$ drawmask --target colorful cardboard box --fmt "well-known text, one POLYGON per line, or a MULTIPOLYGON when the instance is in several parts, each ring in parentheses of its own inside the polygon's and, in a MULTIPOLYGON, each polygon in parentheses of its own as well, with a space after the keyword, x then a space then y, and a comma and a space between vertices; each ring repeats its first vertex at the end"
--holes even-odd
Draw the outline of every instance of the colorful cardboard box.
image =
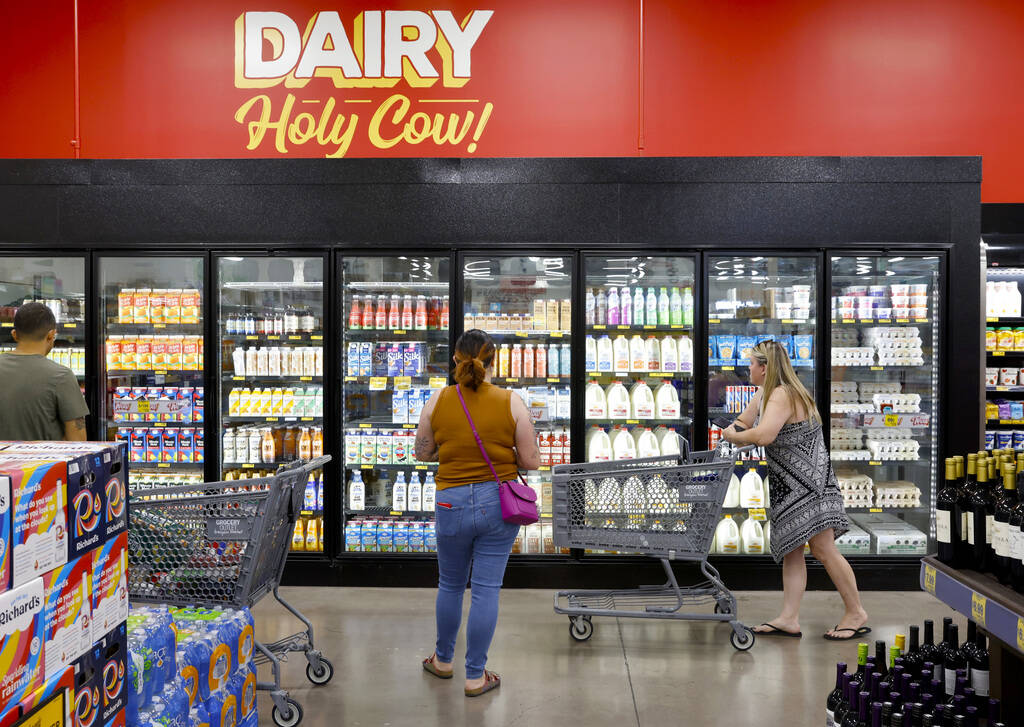
POLYGON ((41 688, 20 702, 8 704, 5 709, 0 710, 0 727, 11 727, 16 724, 20 727, 70 727, 72 706, 74 699, 74 679, 75 671, 73 667, 68 667, 46 681, 41 688))
POLYGON ((103 726, 106 727, 126 727, 125 710, 120 710, 103 726))
POLYGON ((127 577, 127 533, 122 533, 92 552, 93 564, 92 581, 93 591, 92 614, 92 633, 95 640, 105 635, 127 620, 129 608, 127 577))
POLYGON ((94 646, 77 661, 74 668, 75 677, 74 704, 72 712, 72 727, 99 727, 102 723, 99 718, 102 708, 100 669, 100 659, 94 646))
POLYGON ((0 594, 5 592, 11 587, 12 567, 11 563, 13 526, 12 509, 12 496, 9 478, 0 478, 0 594))
POLYGON ((44 668, 43 659, 43 627, 44 587, 42 579, 38 578, 22 586, 10 590, 0 596, 0 705, 18 702, 31 695, 43 685, 44 668))
POLYGON ((11 587, 17 588, 68 561, 65 466, 60 462, 23 458, 17 455, 6 456, 0 453, 0 492, 11 491, 11 505, 9 515, 11 522, 11 587))
POLYGON ((88 553, 43 576, 45 600, 43 616, 45 671, 46 678, 53 677, 88 651, 94 641, 91 624, 93 557, 88 553))
POLYGON ((102 699, 101 706, 101 718, 104 725, 112 721, 119 712, 123 713, 126 701, 127 653, 127 626, 123 623, 97 642, 98 654, 102 660, 99 666, 102 699))

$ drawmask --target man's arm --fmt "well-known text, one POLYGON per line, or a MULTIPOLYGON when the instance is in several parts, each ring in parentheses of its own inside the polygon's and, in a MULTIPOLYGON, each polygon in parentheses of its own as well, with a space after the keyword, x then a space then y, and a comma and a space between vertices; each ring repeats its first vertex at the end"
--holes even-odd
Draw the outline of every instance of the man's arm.
POLYGON ((86 425, 84 416, 79 418, 64 422, 65 441, 86 441, 86 425))

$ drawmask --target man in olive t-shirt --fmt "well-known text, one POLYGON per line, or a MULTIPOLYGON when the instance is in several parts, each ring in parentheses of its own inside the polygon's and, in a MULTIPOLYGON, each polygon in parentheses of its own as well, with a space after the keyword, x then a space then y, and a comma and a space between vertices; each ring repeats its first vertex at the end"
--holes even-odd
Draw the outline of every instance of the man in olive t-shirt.
POLYGON ((37 302, 23 304, 17 311, 14 320, 13 336, 18 345, 14 353, 0 354, 0 440, 57 440, 84 441, 86 437, 85 417, 89 411, 76 378, 71 370, 46 358, 53 347, 56 334, 56 320, 48 307, 37 302))

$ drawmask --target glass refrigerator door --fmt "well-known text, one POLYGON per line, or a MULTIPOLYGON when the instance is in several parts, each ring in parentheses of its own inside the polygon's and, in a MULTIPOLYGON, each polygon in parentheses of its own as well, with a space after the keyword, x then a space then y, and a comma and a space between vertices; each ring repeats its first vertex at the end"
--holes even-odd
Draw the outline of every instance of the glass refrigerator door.
MULTIPOLYGON (((71 369, 78 378, 84 392, 86 335, 85 330, 85 260, 77 257, 0 257, 0 329, 12 329, 15 312, 23 302, 36 301, 44 303, 53 311, 57 324, 57 334, 54 348, 49 355, 52 360, 71 369)), ((8 330, 4 330, 0 338, 0 353, 13 350, 16 345, 8 330)))
POLYGON ((106 385, 101 404, 101 438, 125 442, 129 443, 131 488, 138 489, 203 482, 204 461, 204 346, 202 312, 203 308, 204 266, 202 257, 135 257, 100 257, 101 318, 105 345, 104 367, 100 382, 106 385))
MULTIPOLYGON (((749 378, 749 364, 746 352, 762 340, 775 340, 786 348, 795 371, 809 392, 815 394, 815 348, 818 331, 816 316, 818 280, 818 258, 809 256, 708 256, 708 379, 709 447, 715 447, 720 440, 721 424, 726 424, 742 412, 757 391, 749 378)), ((769 503, 767 463, 763 458, 763 452, 755 450, 746 461, 738 462, 724 505, 724 518, 720 524, 714 547, 716 553, 759 555, 768 552, 770 529, 766 514, 769 503)))
POLYGON ((987 268, 986 292, 984 301, 986 312, 986 400, 983 404, 986 423, 986 449, 1005 448, 1024 449, 1024 406, 1024 378, 1021 374, 1024 366, 1024 316, 1021 307, 1021 292, 1024 288, 1024 268, 993 265, 987 268))
MULTIPOLYGON (((218 313, 220 388, 220 461, 223 479, 240 481, 272 474, 280 464, 317 457, 324 452, 324 357, 323 346, 324 300, 324 260, 321 256, 307 257, 234 256, 218 258, 218 313)), ((296 551, 323 552, 323 503, 324 479, 322 471, 313 473, 306 487, 303 509, 296 524, 292 547, 296 551)))
POLYGON ((498 348, 494 384, 512 389, 522 397, 533 415, 540 451, 541 469, 527 473, 527 481, 538 494, 541 523, 523 528, 513 547, 513 554, 553 554, 551 466, 570 462, 570 432, 571 390, 570 386, 571 276, 573 259, 569 257, 497 256, 466 256, 463 267, 464 289, 463 327, 481 329, 491 334, 498 348))
POLYGON ((585 392, 585 415, 587 422, 586 461, 656 456, 679 452, 678 435, 693 441, 694 386, 693 377, 693 336, 695 261, 689 257, 639 256, 621 257, 587 256, 585 263, 585 319, 586 325, 585 360, 588 382, 585 392))
POLYGON ((346 552, 404 553, 436 551, 433 529, 436 464, 419 462, 414 455, 415 432, 421 411, 434 390, 447 386, 449 366, 449 258, 407 256, 361 257, 342 260, 342 318, 345 330, 340 345, 343 382, 343 422, 345 463, 344 548, 346 552))
POLYGON ((931 507, 938 483, 937 416, 939 409, 938 366, 940 320, 938 301, 939 258, 935 257, 832 256, 831 342, 831 456, 845 502, 856 529, 839 540, 841 550, 850 554, 910 555, 927 553, 931 523, 931 507))

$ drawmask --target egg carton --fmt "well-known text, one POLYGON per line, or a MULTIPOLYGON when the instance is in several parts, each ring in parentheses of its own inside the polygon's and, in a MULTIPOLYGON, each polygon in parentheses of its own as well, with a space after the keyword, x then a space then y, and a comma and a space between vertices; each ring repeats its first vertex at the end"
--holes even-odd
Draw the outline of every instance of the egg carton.
POLYGON ((832 392, 831 399, 832 404, 841 404, 860 403, 859 394, 856 392, 846 392, 840 391, 838 392, 832 392))
POLYGON ((921 350, 923 343, 920 338, 911 338, 909 339, 882 339, 871 342, 871 345, 880 352, 885 351, 921 350))
POLYGON ((864 400, 870 401, 870 398, 876 394, 899 394, 902 388, 900 383, 871 383, 865 382, 860 384, 859 391, 864 400))
POLYGON ((914 440, 883 440, 883 441, 868 439, 865 443, 872 455, 872 459, 881 460, 917 460, 920 444, 914 440))
POLYGON ((865 341, 920 338, 920 331, 917 327, 911 326, 877 326, 863 329, 862 334, 865 341))
POLYGON ((875 484, 875 499, 877 507, 912 508, 921 506, 921 491, 915 484, 905 481, 882 481, 875 484))
POLYGON ((833 468, 838 480, 854 481, 872 483, 874 482, 869 475, 865 474, 859 470, 851 467, 840 467, 833 468))
POLYGON ((870 413, 876 410, 873 405, 868 403, 846 403, 838 404, 833 402, 831 409, 831 413, 840 414, 870 413))
POLYGON ((832 346, 857 346, 860 342, 858 333, 854 330, 838 329, 833 329, 831 340, 832 346))
POLYGON ((844 507, 849 508, 869 508, 874 506, 874 498, 872 493, 848 492, 844 491, 843 494, 844 507))
POLYGON ((921 398, 919 394, 875 394, 872 398, 872 402, 878 411, 885 406, 890 406, 895 413, 916 413, 920 412, 920 404, 921 398))
POLYGON ((837 381, 835 382, 831 382, 830 389, 833 394, 844 393, 857 393, 859 390, 858 383, 849 381, 837 381))
POLYGON ((831 430, 830 439, 831 448, 836 449, 843 449, 848 450, 863 448, 863 435, 859 429, 851 429, 835 428, 831 430))
POLYGON ((831 361, 833 366, 869 366, 874 364, 875 352, 874 348, 870 347, 838 347, 831 350, 831 361))
POLYGON ((848 450, 844 450, 836 447, 831 448, 831 459, 834 461, 867 461, 872 459, 871 452, 862 448, 848 450))
POLYGON ((896 354, 879 356, 878 365, 883 366, 924 366, 924 357, 918 351, 918 355, 908 355, 896 354))
POLYGON ((867 475, 854 471, 840 470, 836 472, 838 483, 841 489, 856 490, 870 490, 874 484, 872 478, 867 475))
POLYGON ((869 439, 879 441, 914 440, 914 433, 912 429, 901 427, 875 427, 864 429, 865 436, 869 439))

